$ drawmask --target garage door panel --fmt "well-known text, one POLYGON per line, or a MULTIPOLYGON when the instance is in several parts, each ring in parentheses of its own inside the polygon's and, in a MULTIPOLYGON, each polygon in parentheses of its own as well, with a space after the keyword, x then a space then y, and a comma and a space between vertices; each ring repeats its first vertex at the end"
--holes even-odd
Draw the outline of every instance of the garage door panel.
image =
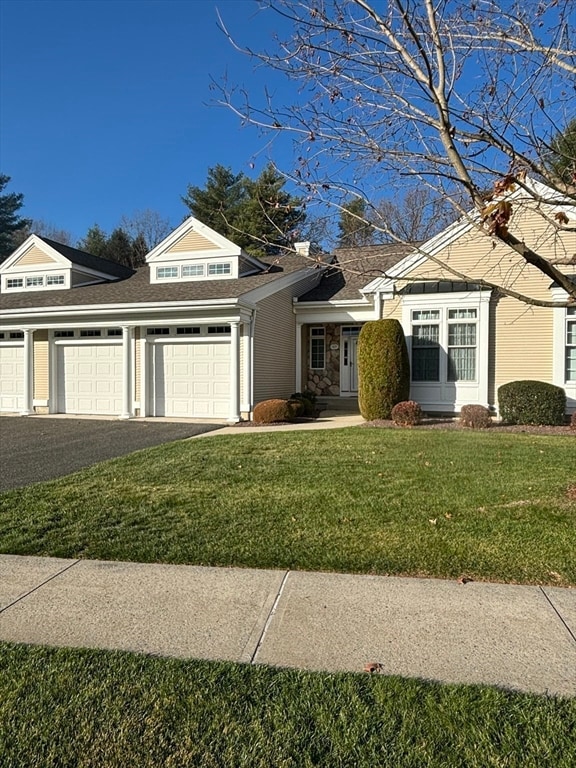
POLYGON ((0 411, 15 412, 22 410, 24 406, 24 346, 4 346, 0 345, 0 411))
POLYGON ((122 350, 121 345, 104 344, 100 345, 89 345, 65 345, 57 347, 58 412, 67 413, 112 415, 120 414, 122 410, 122 350))
POLYGON ((152 398, 151 410, 155 415, 164 416, 206 418, 225 418, 228 414, 229 408, 230 387, 229 383, 230 367, 229 361, 230 347, 229 342, 213 343, 204 343, 200 342, 182 343, 158 342, 153 346, 150 389, 152 398))

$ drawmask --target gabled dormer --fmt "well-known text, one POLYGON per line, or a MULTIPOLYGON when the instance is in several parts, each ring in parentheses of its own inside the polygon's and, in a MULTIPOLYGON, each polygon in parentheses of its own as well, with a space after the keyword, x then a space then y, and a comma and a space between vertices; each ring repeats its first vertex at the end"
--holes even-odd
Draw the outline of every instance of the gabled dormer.
POLYGON ((151 283, 179 282, 233 279, 259 273, 268 266, 245 252, 238 246, 212 229, 193 217, 189 217, 175 230, 152 250, 146 258, 150 268, 150 277, 151 283))
POLYGON ((128 277, 132 274, 132 270, 115 262, 100 258, 58 242, 32 234, 16 250, 0 267, 0 284, 2 293, 57 290, 68 289, 85 285, 114 281, 128 277))

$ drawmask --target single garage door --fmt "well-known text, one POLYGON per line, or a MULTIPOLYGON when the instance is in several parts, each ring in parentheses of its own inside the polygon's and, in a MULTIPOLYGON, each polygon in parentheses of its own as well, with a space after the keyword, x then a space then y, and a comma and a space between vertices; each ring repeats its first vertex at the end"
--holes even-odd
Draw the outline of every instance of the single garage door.
POLYGON ((151 410, 153 415, 160 416, 206 418, 226 418, 229 414, 230 382, 230 346, 228 341, 212 343, 205 342, 183 343, 155 342, 153 346, 151 373, 151 410))
POLYGON ((122 347, 118 344, 88 344, 84 345, 57 345, 58 413, 84 414, 119 415, 122 411, 122 347))
POLYGON ((23 380, 24 374, 24 346, 9 346, 4 344, 0 344, 0 411, 11 412, 17 412, 23 409, 24 403, 24 384, 23 380))

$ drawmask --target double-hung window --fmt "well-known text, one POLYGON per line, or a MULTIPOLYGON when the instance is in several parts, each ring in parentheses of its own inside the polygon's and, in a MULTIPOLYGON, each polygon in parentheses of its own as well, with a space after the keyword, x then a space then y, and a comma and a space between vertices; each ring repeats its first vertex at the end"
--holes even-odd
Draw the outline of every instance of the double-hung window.
POLYGON ((565 382, 576 382, 576 307, 568 307, 566 311, 566 335, 565 358, 565 382))
POLYGON ((448 309, 448 340, 447 344, 448 358, 448 365, 447 380, 451 382, 462 381, 476 381, 477 339, 477 310, 474 308, 448 309))
POLYGON ((435 382, 439 381, 440 373, 440 310, 412 310, 412 380, 420 382, 430 381, 435 382))

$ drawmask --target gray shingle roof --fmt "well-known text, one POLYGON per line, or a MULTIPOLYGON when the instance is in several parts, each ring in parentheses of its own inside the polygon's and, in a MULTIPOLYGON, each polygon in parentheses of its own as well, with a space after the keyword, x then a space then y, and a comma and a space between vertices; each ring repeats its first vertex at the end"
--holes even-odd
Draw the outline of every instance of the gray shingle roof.
POLYGON ((52 240, 42 236, 36 236, 73 263, 82 266, 119 278, 125 278, 133 274, 133 270, 116 262, 96 256, 64 244, 52 240))
POLYGON ((380 245, 335 249, 333 267, 327 271, 320 282, 316 287, 299 298, 299 302, 361 299, 360 290, 374 279, 383 276, 385 272, 414 250, 414 246, 393 243, 380 245))
POLYGON ((236 279, 228 279, 150 284, 149 267, 142 267, 126 279, 111 282, 78 287, 65 290, 25 291, 0 295, 0 309, 19 309, 67 306, 154 303, 226 299, 237 298, 254 289, 272 282, 288 274, 311 266, 310 260, 298 255, 280 257, 275 264, 269 264, 267 270, 258 274, 236 279))

